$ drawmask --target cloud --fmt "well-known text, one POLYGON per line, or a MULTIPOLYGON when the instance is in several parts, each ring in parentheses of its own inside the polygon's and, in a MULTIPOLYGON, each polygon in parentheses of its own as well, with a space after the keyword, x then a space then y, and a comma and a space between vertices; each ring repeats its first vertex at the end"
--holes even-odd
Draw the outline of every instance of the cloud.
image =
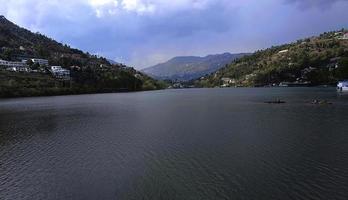
POLYGON ((67 43, 74 47, 110 58, 118 58, 127 64, 140 68, 152 65, 178 55, 204 55, 229 51, 234 53, 250 51, 292 41, 297 39, 348 26, 347 17, 348 0, 210 0, 48 0, 0 0, 0 13, 12 21, 33 31, 38 31, 55 39, 60 42, 67 43), (330 7, 325 12, 321 10, 330 7))
POLYGON ((128 11, 133 11, 140 14, 145 13, 149 13, 154 12, 156 7, 155 4, 149 2, 145 2, 138 0, 123 0, 121 4, 122 4, 122 8, 128 11))
MULTIPOLYGON (((44 0, 0 0, 0 12, 4 15, 9 19, 20 25, 35 31, 39 31, 41 25, 49 19, 53 21, 65 21, 65 24, 69 24, 72 22, 81 21, 86 18, 86 13, 88 16, 88 10, 82 0, 77 0, 73 1, 69 0, 52 0, 48 1, 44 0), (79 12, 75 11, 79 10, 79 12)), ((47 26, 50 24, 44 24, 47 26)))
POLYGON ((105 14, 106 13, 112 15, 116 13, 116 8, 117 10, 118 4, 119 4, 117 0, 89 0, 89 2, 90 6, 94 8, 96 16, 99 18, 104 16, 105 14))
MULTIPOLYGON (((173 1, 159 0, 88 0, 89 4, 95 11, 97 17, 104 17, 125 11, 129 12, 133 12, 139 15, 150 14, 171 14, 176 12, 198 10, 202 10, 209 9, 211 5, 218 4, 226 4, 224 6, 244 4, 241 0, 232 1, 224 0, 177 0, 173 1)), ((244 2, 247 2, 251 0, 245 0, 244 2)))
POLYGON ((342 2, 346 1, 347 2, 348 0, 285 0, 286 3, 292 4, 296 4, 302 9, 306 9, 314 7, 323 8, 321 9, 329 8, 334 4, 338 2, 342 2))

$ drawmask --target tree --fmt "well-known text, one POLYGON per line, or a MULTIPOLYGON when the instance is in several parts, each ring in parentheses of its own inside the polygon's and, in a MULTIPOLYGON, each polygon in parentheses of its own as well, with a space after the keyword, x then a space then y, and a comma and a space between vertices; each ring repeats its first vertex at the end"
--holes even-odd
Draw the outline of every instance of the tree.
POLYGON ((38 70, 40 67, 39 63, 34 63, 31 65, 29 65, 31 69, 36 70, 38 70))
POLYGON ((3 52, 2 57, 6 60, 11 60, 13 56, 14 53, 12 49, 8 49, 6 48, 3 52))
POLYGON ((27 65, 31 67, 34 63, 31 59, 28 59, 26 62, 27 65))
POLYGON ((341 59, 338 64, 338 68, 335 71, 335 77, 338 79, 342 79, 340 80, 347 79, 348 79, 348 57, 345 57, 341 59))

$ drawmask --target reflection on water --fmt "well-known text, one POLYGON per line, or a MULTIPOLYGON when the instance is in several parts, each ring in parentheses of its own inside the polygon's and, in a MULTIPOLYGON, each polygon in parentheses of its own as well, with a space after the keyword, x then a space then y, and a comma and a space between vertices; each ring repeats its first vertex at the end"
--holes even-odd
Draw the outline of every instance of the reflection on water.
POLYGON ((348 112, 348 95, 337 93, 334 88, 262 88, 258 89, 208 89, 172 90, 123 94, 109 94, 14 99, 0 100, 0 199, 348 199, 348 124, 346 119, 348 112), (329 100, 333 105, 313 105, 309 103, 314 99, 329 100), (271 105, 263 103, 279 98, 288 102, 281 105, 271 105))

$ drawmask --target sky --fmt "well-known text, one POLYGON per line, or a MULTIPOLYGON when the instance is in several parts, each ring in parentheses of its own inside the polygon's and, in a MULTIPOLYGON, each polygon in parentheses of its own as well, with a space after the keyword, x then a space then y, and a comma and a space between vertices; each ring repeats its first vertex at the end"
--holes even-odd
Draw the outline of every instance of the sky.
POLYGON ((0 14, 13 22, 34 32, 40 32, 60 42, 68 44, 73 47, 129 65, 137 69, 141 69, 167 60, 175 56, 200 56, 228 52, 234 53, 247 52, 252 52, 272 46, 319 34, 326 31, 348 28, 348 0, 0 0, 0 14))

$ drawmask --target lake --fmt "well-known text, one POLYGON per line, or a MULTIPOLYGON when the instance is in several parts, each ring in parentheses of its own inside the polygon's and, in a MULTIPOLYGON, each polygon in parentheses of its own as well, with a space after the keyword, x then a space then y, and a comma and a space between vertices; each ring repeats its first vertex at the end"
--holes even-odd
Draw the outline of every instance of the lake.
POLYGON ((0 199, 41 199, 45 200, 58 199, 176 199, 180 200, 215 199, 348 199, 348 95, 338 94, 334 88, 234 88, 232 89, 205 89, 169 90, 133 93, 6 99, 0 100, 0 199), (310 103, 314 99, 329 100, 333 105, 314 105, 310 103), (285 100, 286 104, 264 104, 278 98, 285 100))

